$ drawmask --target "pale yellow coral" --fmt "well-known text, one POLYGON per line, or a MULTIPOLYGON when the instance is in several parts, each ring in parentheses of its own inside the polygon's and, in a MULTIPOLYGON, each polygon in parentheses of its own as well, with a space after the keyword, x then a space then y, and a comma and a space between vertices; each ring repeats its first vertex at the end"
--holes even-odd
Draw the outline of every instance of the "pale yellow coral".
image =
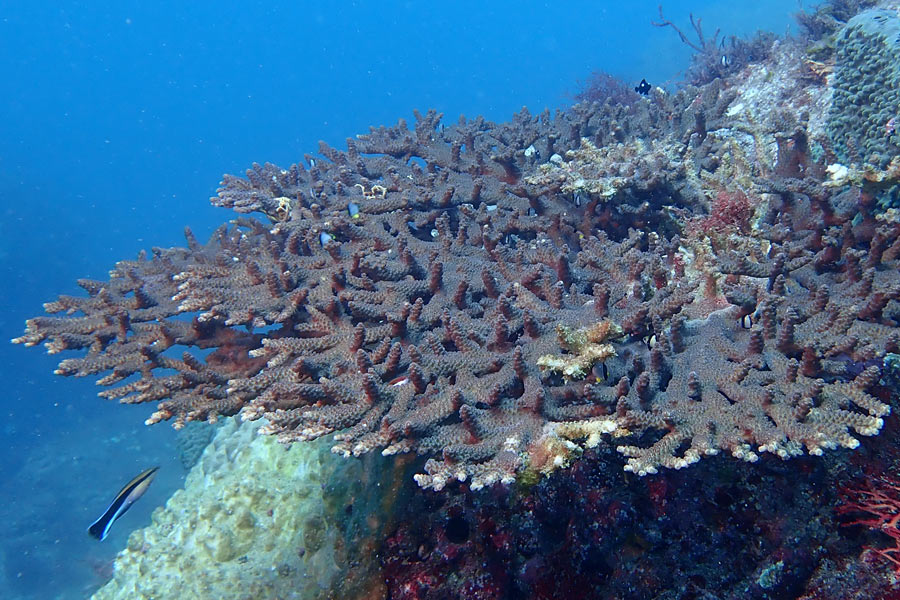
POLYGON ((615 437, 628 434, 612 416, 591 419, 547 424, 542 435, 528 450, 527 470, 546 475, 558 469, 567 467, 571 461, 581 455, 583 448, 593 448, 599 445, 604 435, 611 435, 615 437))
POLYGON ((359 188, 364 198, 371 200, 378 198, 384 199, 388 191, 386 187, 377 184, 372 186, 368 191, 363 184, 358 183, 353 186, 359 188))
POLYGON ((275 199, 277 203, 274 214, 269 216, 275 220, 283 222, 289 220, 293 204, 292 200, 287 197, 280 197, 275 199))
POLYGON ((869 164, 859 167, 853 164, 849 167, 839 164, 832 164, 827 167, 828 178, 823 185, 829 187, 855 186, 874 191, 886 189, 900 182, 900 156, 895 156, 884 170, 869 164))
POLYGON ((561 373, 566 380, 583 379, 595 364, 616 355, 616 350, 607 340, 622 336, 622 328, 606 319, 589 326, 576 329, 563 325, 558 325, 557 333, 561 347, 570 353, 562 355, 543 355, 536 361, 539 368, 561 373))

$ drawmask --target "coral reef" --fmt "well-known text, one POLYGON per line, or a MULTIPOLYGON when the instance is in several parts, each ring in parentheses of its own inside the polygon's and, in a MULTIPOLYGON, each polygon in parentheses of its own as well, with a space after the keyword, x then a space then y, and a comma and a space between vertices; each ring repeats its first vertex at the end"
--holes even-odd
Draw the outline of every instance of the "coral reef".
POLYGON ((127 546, 116 559, 112 579, 93 596, 94 600, 173 598, 205 600, 210 598, 231 599, 289 597, 307 599, 342 597, 362 597, 381 588, 373 550, 393 523, 389 518, 402 485, 396 481, 403 468, 393 469, 382 457, 364 466, 332 456, 324 441, 294 446, 287 452, 271 438, 257 435, 258 426, 230 419, 218 429, 215 438, 188 476, 183 489, 176 492, 163 507, 154 512, 152 525, 131 534, 127 546), (380 476, 382 485, 369 487, 372 476, 380 476))
POLYGON ((623 107, 592 103, 553 116, 522 113, 503 125, 477 119, 442 128, 438 113, 418 114, 412 130, 403 122, 348 141, 345 153, 322 144, 320 155, 286 169, 256 165, 242 178, 227 176, 212 203, 244 213, 260 213, 269 223, 244 216, 219 229, 204 245, 187 232, 187 248, 154 249, 153 256, 118 263, 106 282, 81 280, 88 297, 63 296, 45 309, 67 315, 32 319, 17 343, 45 344, 50 352, 84 349, 87 356, 62 360, 59 375, 102 375, 103 396, 127 403, 160 402, 148 422, 206 420, 240 412, 244 419, 268 418, 262 430, 290 443, 336 433, 334 451, 347 455, 414 453, 428 458, 418 484, 439 490, 455 479, 479 488, 497 481, 510 482, 523 470, 560 465, 609 434, 635 474, 655 473, 659 467, 680 468, 722 451, 751 462, 767 451, 783 458, 858 444, 857 437, 877 434, 890 407, 876 397, 882 356, 900 348, 897 224, 856 215, 854 223, 837 217, 805 150, 808 138, 802 117, 790 117, 789 134, 754 132, 753 139, 783 140, 770 178, 751 173, 746 182, 765 180, 767 202, 744 240, 695 260, 684 252, 698 243, 681 239, 683 218, 706 211, 705 184, 737 179, 735 134, 722 133, 730 117, 745 110, 739 94, 718 80, 701 89, 688 88, 672 96, 658 92, 628 111, 643 118, 610 132, 623 107), (588 358, 558 333, 584 331, 605 319, 621 327, 621 334, 588 358), (623 174, 610 172, 620 156, 630 157, 623 174))
POLYGON ((671 94, 657 88, 628 102, 586 101, 554 114, 521 112, 504 124, 465 118, 445 126, 435 111, 349 139, 343 152, 326 145, 289 168, 255 164, 243 177, 226 176, 212 203, 240 214, 202 244, 186 229, 186 248, 161 249, 117 264, 106 281, 81 280, 86 296, 60 296, 13 341, 63 353, 57 374, 100 377, 101 396, 132 404, 157 403, 148 423, 173 420, 176 427, 238 414, 252 424, 227 423, 192 472, 189 484, 119 558, 114 585, 152 595, 173 584, 168 573, 194 568, 166 544, 197 549, 197 581, 220 580, 264 594, 325 595, 344 582, 336 596, 404 599, 550 597, 811 599, 894 598, 894 547, 869 525, 894 527, 898 468, 897 420, 889 418, 900 372, 900 216, 882 201, 898 183, 898 153, 890 127, 875 141, 868 117, 847 121, 848 60, 885 61, 891 41, 869 33, 886 25, 854 12, 869 2, 828 2, 809 18, 807 30, 833 39, 834 53, 809 54, 820 39, 759 39, 722 62, 718 34, 708 39, 695 19, 698 55, 695 82, 671 94), (844 166, 837 136, 879 157, 844 166), (275 452, 272 439, 248 440, 254 431, 273 435, 290 449, 275 452), (361 461, 327 461, 327 449, 361 461), (380 559, 381 577, 372 576, 372 556, 380 559), (854 44, 881 55, 867 60, 854 44), (327 491, 309 482, 337 482, 327 491))

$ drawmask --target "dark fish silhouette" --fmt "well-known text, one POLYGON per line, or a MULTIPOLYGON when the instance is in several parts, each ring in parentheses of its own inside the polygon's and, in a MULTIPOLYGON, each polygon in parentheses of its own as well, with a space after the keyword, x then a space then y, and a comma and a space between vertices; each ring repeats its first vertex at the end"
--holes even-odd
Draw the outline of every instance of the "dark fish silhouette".
POLYGON ((101 517, 96 520, 88 529, 88 533, 93 537, 101 541, 106 537, 113 523, 129 509, 133 503, 143 495, 156 475, 160 467, 153 467, 144 471, 127 483, 118 493, 101 517))
POLYGON ((720 60, 720 64, 724 69, 728 69, 731 65, 731 60, 726 51, 725 38, 724 36, 721 41, 720 46, 722 53, 720 60))
POLYGON ((646 80, 647 79, 642 79, 640 83, 633 89, 638 93, 642 95, 648 95, 652 87, 646 80))

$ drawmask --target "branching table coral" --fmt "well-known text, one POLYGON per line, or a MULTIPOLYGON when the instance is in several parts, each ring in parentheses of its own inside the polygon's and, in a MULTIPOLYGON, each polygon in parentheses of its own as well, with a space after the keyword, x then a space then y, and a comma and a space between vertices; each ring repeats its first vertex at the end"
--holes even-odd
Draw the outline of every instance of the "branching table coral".
MULTIPOLYGON (((724 285, 710 297, 702 276, 684 268, 672 205, 696 209, 675 192, 684 181, 632 191, 637 203, 619 205, 588 189, 583 202, 538 176, 553 154, 600 143, 607 108, 594 105, 551 116, 520 113, 509 123, 495 124, 479 118, 443 128, 434 112, 348 140, 346 152, 321 145, 320 156, 286 168, 255 164, 243 178, 227 176, 212 203, 247 214, 222 227, 203 245, 187 230, 187 248, 162 249, 116 265, 107 281, 80 281, 87 297, 64 296, 44 307, 55 316, 33 318, 15 342, 82 354, 61 361, 57 374, 100 377, 101 396, 127 403, 158 402, 149 424, 173 418, 176 425, 239 413, 246 419, 267 418, 263 430, 288 444, 334 433, 335 451, 347 455, 413 453, 429 458, 417 480, 422 487, 441 489, 453 480, 469 481, 472 488, 513 480, 524 469, 547 471, 567 463, 581 447, 614 437, 630 471, 644 475, 663 467, 680 468, 721 450, 750 462, 766 451, 784 457, 858 445, 857 437, 877 434, 890 407, 870 392, 878 383, 882 356, 900 350, 900 227, 889 222, 857 228, 848 223, 830 223, 823 208, 801 203, 775 205, 754 235, 766 241, 767 255, 722 256, 715 275, 724 285)), ((700 96, 686 94, 646 101, 646 119, 632 134, 687 140, 700 123, 679 118, 700 96)), ((713 89, 704 121, 710 128, 725 108, 713 89)), ((679 164, 666 177, 685 178, 679 164)))

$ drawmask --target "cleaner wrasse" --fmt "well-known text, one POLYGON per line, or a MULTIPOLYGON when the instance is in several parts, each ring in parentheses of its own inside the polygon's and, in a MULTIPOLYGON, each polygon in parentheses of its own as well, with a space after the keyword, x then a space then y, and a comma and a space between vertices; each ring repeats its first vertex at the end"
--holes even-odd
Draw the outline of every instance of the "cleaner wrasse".
POLYGON ((152 467, 142 472, 125 485, 118 493, 104 513, 88 528, 88 533, 93 537, 101 541, 106 537, 113 523, 127 511, 146 491, 160 467, 152 467))

